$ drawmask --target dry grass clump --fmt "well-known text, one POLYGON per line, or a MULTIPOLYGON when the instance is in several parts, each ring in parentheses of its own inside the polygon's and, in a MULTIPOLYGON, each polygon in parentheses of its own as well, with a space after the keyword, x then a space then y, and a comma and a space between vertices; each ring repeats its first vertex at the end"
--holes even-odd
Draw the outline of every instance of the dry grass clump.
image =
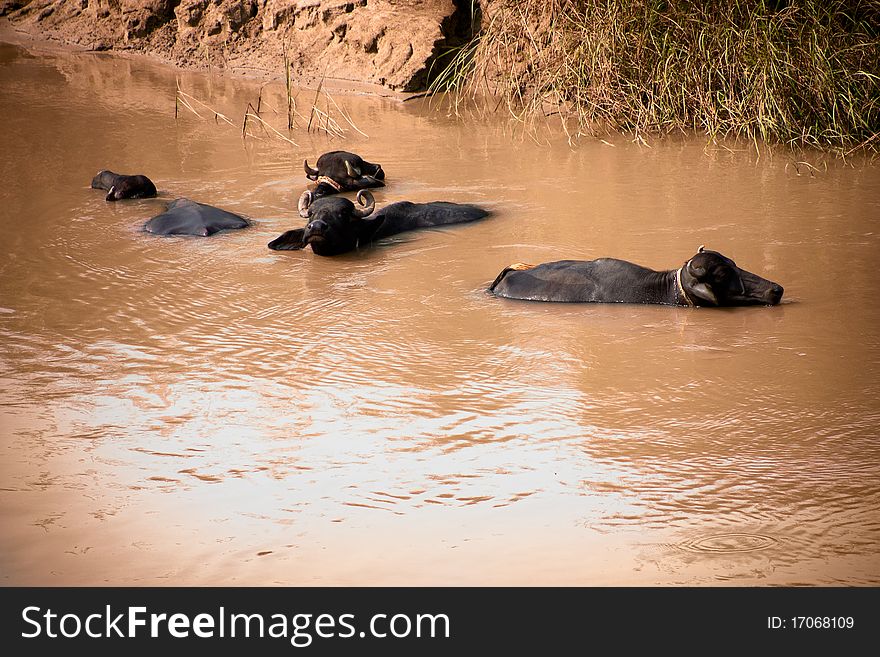
MULTIPOLYGON (((295 93, 291 82, 288 65, 285 57, 285 88, 284 97, 287 134, 276 128, 263 116, 268 112, 277 119, 281 113, 264 98, 264 92, 267 86, 275 83, 269 82, 261 86, 255 104, 247 101, 240 129, 243 139, 261 139, 265 137, 278 138, 294 146, 300 145, 290 136, 304 128, 306 133, 322 133, 331 138, 345 139, 349 131, 343 124, 347 124, 353 130, 366 137, 368 136, 355 123, 343 107, 323 88, 325 80, 321 80, 316 90, 307 117, 297 110, 296 102, 299 92, 295 93)), ((230 118, 205 102, 182 90, 179 78, 176 85, 174 116, 178 120, 181 107, 185 108, 201 119, 206 120, 213 116, 215 123, 223 122, 235 128, 239 127, 230 118)))
POLYGON ((476 96, 487 92, 520 119, 560 112, 573 136, 615 129, 640 135, 696 130, 712 137, 742 137, 798 147, 818 147, 848 154, 860 148, 880 152, 880 0, 497 0, 484 6, 482 31, 453 58, 432 85, 431 92, 458 90, 460 94, 476 96))

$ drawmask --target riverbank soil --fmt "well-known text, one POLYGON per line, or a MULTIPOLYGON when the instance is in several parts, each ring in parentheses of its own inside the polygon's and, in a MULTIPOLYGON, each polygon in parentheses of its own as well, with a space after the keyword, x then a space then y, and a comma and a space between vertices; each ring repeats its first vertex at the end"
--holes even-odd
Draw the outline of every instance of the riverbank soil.
POLYGON ((63 0, 0 0, 0 17, 6 17, 17 31, 86 49, 147 53, 184 68, 217 68, 241 73, 267 71, 283 75, 285 60, 290 66, 291 76, 300 83, 329 78, 380 85, 396 91, 416 91, 426 88, 436 59, 471 36, 473 27, 469 3, 450 0, 297 0, 85 0, 74 2, 63 0))

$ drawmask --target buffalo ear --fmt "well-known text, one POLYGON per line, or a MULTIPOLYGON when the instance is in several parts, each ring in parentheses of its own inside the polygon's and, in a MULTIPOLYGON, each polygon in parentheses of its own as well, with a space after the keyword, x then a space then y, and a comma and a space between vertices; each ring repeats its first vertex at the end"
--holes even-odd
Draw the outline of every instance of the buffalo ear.
POLYGON ((710 282, 703 279, 707 278, 708 270, 705 265, 695 264, 691 258, 686 264, 685 268, 687 273, 691 279, 687 286, 688 292, 701 299, 715 306, 719 305, 717 297, 712 288, 710 282))
POLYGON ((707 272, 707 268, 702 265, 693 265, 693 259, 690 259, 686 265, 688 273, 694 278, 699 280, 706 276, 707 272))
POLYGON ((272 250, 302 250, 306 245, 303 243, 304 229, 300 228, 287 231, 269 243, 268 248, 272 250))
POLYGON ((688 292, 701 299, 710 303, 715 306, 719 305, 717 298, 711 287, 707 283, 701 282, 696 282, 696 283, 688 287, 688 292))

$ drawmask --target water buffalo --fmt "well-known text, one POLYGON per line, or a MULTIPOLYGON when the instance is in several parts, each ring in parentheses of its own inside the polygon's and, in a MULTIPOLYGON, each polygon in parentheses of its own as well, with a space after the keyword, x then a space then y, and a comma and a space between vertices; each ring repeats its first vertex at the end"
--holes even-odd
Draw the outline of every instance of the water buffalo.
POLYGON ((129 198, 145 198, 157 196, 157 190, 153 182, 147 177, 143 175, 131 175, 117 174, 108 170, 102 170, 96 174, 91 183, 91 188, 108 190, 106 201, 114 201, 129 198))
POLYGON ((605 258, 589 261, 566 260, 535 265, 517 264, 504 269, 488 289, 497 296, 525 300, 563 302, 626 303, 661 304, 677 306, 710 307, 779 304, 783 294, 782 286, 738 267, 730 258, 701 246, 696 254, 677 270, 656 271, 619 259, 605 258))
POLYGON ((427 203, 413 203, 404 201, 391 204, 373 214, 375 203, 373 196, 368 190, 362 190, 356 195, 360 208, 346 198, 338 197, 314 199, 313 193, 309 191, 303 192, 299 202, 299 214, 309 220, 305 227, 288 231, 269 243, 268 247, 273 250, 298 250, 310 245, 315 254, 323 256, 338 255, 358 248, 379 239, 410 230, 468 222, 480 219, 488 215, 488 211, 475 206, 438 201, 427 203))
POLYGON ((162 236, 177 235, 209 236, 219 231, 245 228, 250 225, 250 221, 240 216, 212 206, 196 202, 186 198, 180 198, 171 202, 163 213, 153 217, 146 222, 144 228, 147 232, 162 236))
POLYGON ((333 151, 321 155, 316 162, 316 168, 311 168, 306 160, 304 160, 304 169, 307 177, 317 183, 313 192, 315 198, 335 194, 339 192, 352 191, 368 188, 384 187, 385 173, 380 165, 367 162, 357 155, 346 151, 333 151))

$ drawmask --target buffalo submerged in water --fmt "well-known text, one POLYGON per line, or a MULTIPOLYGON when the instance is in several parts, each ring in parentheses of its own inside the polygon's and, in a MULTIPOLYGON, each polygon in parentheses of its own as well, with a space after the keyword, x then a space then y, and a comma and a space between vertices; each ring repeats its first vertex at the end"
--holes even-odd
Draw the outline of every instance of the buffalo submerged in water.
POLYGON ((179 198, 168 204, 165 212, 153 217, 146 222, 144 229, 150 233, 163 236, 180 235, 203 236, 209 236, 221 231, 242 229, 252 225, 249 220, 241 216, 213 206, 196 202, 186 198, 179 198))
POLYGON ((267 245, 271 250, 298 250, 310 246, 315 254, 322 256, 332 256, 351 251, 385 237, 411 230, 471 222, 489 216, 488 210, 471 205, 439 201, 427 203, 414 203, 406 201, 393 203, 374 213, 375 201, 369 190, 362 190, 357 194, 358 206, 346 198, 336 197, 314 199, 311 191, 303 192, 299 202, 299 214, 309 220, 305 227, 287 231, 267 245))
POLYGON ((717 252, 708 250, 701 246, 697 253, 678 269, 657 271, 619 259, 605 258, 588 261, 566 260, 535 265, 517 264, 504 269, 488 289, 497 296, 514 299, 553 302, 620 303, 659 304, 696 307, 716 307, 779 304, 783 294, 783 286, 738 267, 733 260, 717 252))

